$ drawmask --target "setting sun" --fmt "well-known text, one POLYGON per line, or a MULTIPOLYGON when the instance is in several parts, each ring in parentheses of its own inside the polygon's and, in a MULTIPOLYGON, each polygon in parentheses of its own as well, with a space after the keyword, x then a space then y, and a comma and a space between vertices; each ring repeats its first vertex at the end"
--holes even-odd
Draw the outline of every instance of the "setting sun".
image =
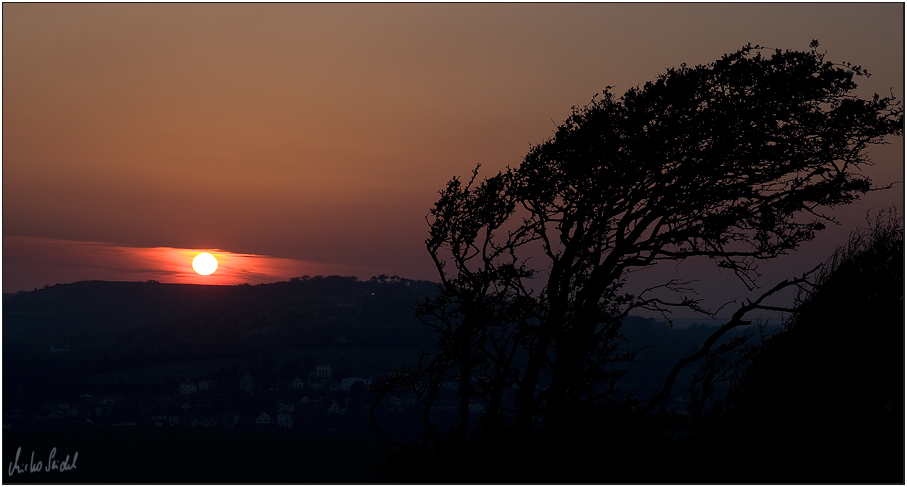
POLYGON ((199 254, 193 259, 192 264, 193 269, 200 275, 210 275, 217 269, 218 263, 214 256, 206 252, 204 252, 199 254))

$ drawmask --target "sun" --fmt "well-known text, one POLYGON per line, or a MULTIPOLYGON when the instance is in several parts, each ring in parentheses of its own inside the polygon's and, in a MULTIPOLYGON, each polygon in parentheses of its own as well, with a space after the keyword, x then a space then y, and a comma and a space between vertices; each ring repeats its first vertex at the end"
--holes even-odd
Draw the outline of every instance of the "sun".
POLYGON ((192 264, 193 269, 200 275, 210 275, 217 269, 218 263, 214 256, 207 252, 204 252, 199 254, 193 259, 192 264))

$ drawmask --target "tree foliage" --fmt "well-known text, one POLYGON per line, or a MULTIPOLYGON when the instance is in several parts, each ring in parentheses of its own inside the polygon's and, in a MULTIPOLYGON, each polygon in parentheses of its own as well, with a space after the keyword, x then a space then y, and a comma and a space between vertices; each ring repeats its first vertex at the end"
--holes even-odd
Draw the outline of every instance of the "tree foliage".
MULTIPOLYGON (((706 313, 690 281, 653 282, 647 290, 633 295, 622 291, 633 271, 662 262, 704 257, 733 272, 753 290, 757 287, 759 262, 793 251, 834 220, 827 210, 851 202, 875 188, 860 169, 872 163, 865 149, 903 131, 903 105, 891 97, 856 97, 856 78, 869 75, 857 65, 829 63, 814 41, 809 51, 772 50, 749 45, 712 63, 693 67, 682 65, 618 97, 609 88, 572 113, 548 141, 533 147, 520 165, 479 181, 477 167, 468 183, 454 177, 447 185, 427 218, 430 230, 426 245, 442 280, 439 295, 419 305, 416 315, 438 332, 438 349, 424 356, 425 374, 417 375, 427 390, 437 389, 443 380, 456 380, 460 385, 460 435, 466 435, 469 402, 487 402, 486 427, 491 427, 512 416, 525 429, 542 419, 551 427, 588 405, 610 398, 621 375, 620 362, 632 359, 632 353, 618 353, 621 321, 631 312, 644 309, 669 316, 680 307, 706 313), (526 258, 531 255, 544 255, 541 266, 526 258), (517 391, 509 404, 504 398, 511 389, 517 391)), ((761 302, 774 288, 735 313, 735 327, 749 310, 768 308, 761 302)), ((803 283, 802 278, 788 281, 782 287, 803 283)))

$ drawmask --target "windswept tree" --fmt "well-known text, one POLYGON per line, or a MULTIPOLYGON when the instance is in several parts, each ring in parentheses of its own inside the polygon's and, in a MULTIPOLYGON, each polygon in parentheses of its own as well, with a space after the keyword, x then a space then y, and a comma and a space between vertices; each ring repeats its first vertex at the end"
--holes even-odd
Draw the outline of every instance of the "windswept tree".
MULTIPOLYGON (((590 403, 607 397, 620 373, 614 363, 631 357, 617 354, 620 324, 630 312, 642 309, 669 314, 680 307, 706 313, 688 281, 651 282, 647 290, 633 295, 621 290, 635 269, 702 256, 735 273, 751 290, 757 288, 758 263, 793 251, 833 221, 829 209, 852 202, 875 187, 860 169, 871 164, 866 148, 903 132, 903 108, 893 97, 856 97, 856 79, 869 74, 858 66, 828 62, 814 40, 808 52, 772 50, 750 45, 707 65, 671 69, 654 80, 616 97, 608 88, 583 108, 575 108, 551 139, 531 149, 522 164, 482 181, 451 179, 429 215, 430 237, 425 241, 441 278, 441 293, 418 308, 420 318, 438 331, 438 350, 432 355, 446 377, 459 381, 462 407, 460 433, 465 434, 469 401, 489 401, 493 414, 499 414, 501 390, 516 388, 514 404, 517 423, 528 428, 542 417, 549 427, 590 403), (545 265, 529 266, 525 256, 542 254, 545 265)), ((745 312, 769 308, 763 300, 780 288, 801 283, 803 277, 782 282, 736 311, 730 327, 743 323, 745 312)))

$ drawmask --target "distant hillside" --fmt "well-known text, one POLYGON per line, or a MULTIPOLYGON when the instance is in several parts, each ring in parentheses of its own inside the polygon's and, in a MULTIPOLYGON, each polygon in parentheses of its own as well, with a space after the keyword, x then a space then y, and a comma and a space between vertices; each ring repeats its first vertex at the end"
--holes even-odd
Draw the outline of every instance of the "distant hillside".
POLYGON ((32 292, 4 296, 4 338, 31 344, 55 345, 63 341, 84 339, 97 334, 135 334, 153 328, 155 334, 168 332, 190 339, 216 338, 251 326, 309 324, 323 321, 339 332, 351 332, 358 328, 395 324, 400 326, 417 324, 409 310, 411 305, 432 293, 435 285, 426 281, 394 280, 359 281, 354 278, 331 276, 260 285, 216 286, 130 282, 87 281, 55 286, 32 292))
POLYGON ((164 363, 220 360, 241 366, 252 363, 288 361, 308 355, 327 360, 325 349, 344 348, 352 366, 366 358, 362 355, 385 350, 390 357, 372 357, 371 364, 392 360, 395 366, 408 357, 399 350, 408 349, 414 360, 422 348, 430 347, 434 340, 430 331, 421 326, 411 311, 412 305, 434 292, 435 284, 396 278, 359 281, 354 278, 334 276, 299 279, 264 285, 213 286, 135 282, 86 281, 50 287, 3 297, 4 386, 23 383, 70 382, 78 378, 144 368, 164 363))
MULTIPOLYGON (((262 285, 216 286, 138 282, 85 281, 3 296, 4 393, 17 392, 9 397, 43 396, 60 390, 109 383, 158 383, 209 377, 222 368, 263 372, 305 374, 316 362, 329 363, 348 373, 382 372, 416 361, 421 350, 434 348, 435 334, 417 321, 411 307, 436 291, 436 283, 384 277, 363 281, 350 277, 315 277, 262 285)), ((625 324, 626 348, 643 348, 620 386, 644 397, 660 385, 675 362, 697 350, 714 327, 696 324, 672 328, 657 320, 630 317, 625 324)), ((696 369, 689 367, 684 377, 696 369)), ((742 329, 734 334, 754 331, 742 329)))

